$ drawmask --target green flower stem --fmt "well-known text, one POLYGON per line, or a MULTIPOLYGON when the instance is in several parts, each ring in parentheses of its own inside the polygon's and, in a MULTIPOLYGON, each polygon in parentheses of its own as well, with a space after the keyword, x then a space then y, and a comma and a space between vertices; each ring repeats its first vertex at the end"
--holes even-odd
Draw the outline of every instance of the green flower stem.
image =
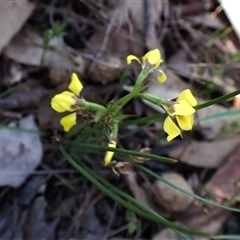
MULTIPOLYGON (((166 118, 168 114, 164 113, 160 113, 162 114, 157 114, 152 116, 144 117, 145 118, 136 119, 125 121, 120 123, 120 126, 123 127, 128 126, 134 124, 143 124, 151 121, 152 122, 162 120, 166 118)), ((233 92, 222 96, 211 100, 206 102, 202 104, 200 104, 194 107, 197 110, 207 107, 226 100, 231 98, 239 94, 240 94, 240 89, 237 90, 233 92)))
POLYGON ((100 111, 96 112, 96 113, 94 117, 94 122, 99 122, 100 118, 101 119, 104 112, 103 111, 100 111))
POLYGON ((94 111, 102 111, 102 112, 106 111, 106 108, 103 106, 102 105, 91 102, 84 101, 83 105, 86 109, 94 111))
POLYGON ((149 72, 145 69, 142 69, 142 70, 139 75, 137 79, 133 91, 128 94, 122 98, 117 101, 114 105, 115 106, 117 106, 121 108, 127 104, 130 100, 143 90, 146 88, 142 85, 143 82, 147 76, 149 72))
POLYGON ((239 94, 240 94, 240 89, 237 90, 228 94, 226 94, 220 97, 213 99, 202 104, 200 104, 194 107, 197 110, 208 107, 209 106, 216 104, 229 99, 239 94))
POLYGON ((140 92, 146 88, 140 87, 136 88, 134 88, 130 93, 121 98, 113 104, 114 109, 116 109, 115 112, 119 111, 123 106, 124 106, 133 98, 140 92))
POLYGON ((118 121, 114 121, 112 131, 111 130, 110 139, 112 135, 113 139, 114 140, 116 141, 118 133, 118 129, 119 129, 118 125, 118 121))
POLYGON ((161 98, 156 97, 156 96, 146 93, 138 93, 136 96, 144 99, 158 106, 165 105, 168 100, 161 98))
POLYGON ((136 88, 143 85, 144 84, 142 84, 145 79, 148 75, 149 74, 149 70, 145 69, 142 69, 142 70, 139 75, 135 83, 134 89, 135 88, 136 88))

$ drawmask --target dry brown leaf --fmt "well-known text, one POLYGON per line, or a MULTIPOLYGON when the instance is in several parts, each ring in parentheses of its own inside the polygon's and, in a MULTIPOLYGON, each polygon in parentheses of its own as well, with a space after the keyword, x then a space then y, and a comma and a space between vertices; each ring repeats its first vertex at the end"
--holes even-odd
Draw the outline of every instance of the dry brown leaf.
POLYGON ((100 82, 106 84, 113 81, 118 78, 123 69, 126 64, 126 56, 130 54, 134 54, 138 56, 142 56, 144 52, 143 33, 143 29, 144 25, 140 23, 145 19, 141 17, 144 13, 143 2, 139 1, 134 2, 123 0, 114 10, 109 12, 108 15, 110 20, 107 25, 98 29, 89 40, 88 47, 83 51, 90 56, 92 56, 92 59, 87 61, 86 68, 88 70, 88 74, 91 79, 96 82, 100 82))
MULTIPOLYGON (((221 90, 222 91, 228 93, 232 91, 235 91, 237 87, 233 84, 235 80, 231 78, 230 74, 225 74, 221 74, 221 76, 216 74, 215 75, 210 71, 207 63, 205 64, 191 63, 188 59, 187 53, 183 50, 179 50, 169 59, 168 63, 167 63, 169 68, 173 70, 175 73, 183 77, 189 78, 199 82, 200 83, 202 83, 202 79, 203 80, 216 84, 221 90)), ((225 49, 224 50, 232 54, 237 53, 237 49, 233 47, 233 45, 230 40, 225 40, 229 44, 224 44, 225 49)), ((225 69, 223 68, 227 66, 228 65, 224 64, 222 66, 223 71, 225 71, 224 73, 226 73, 225 69)))
MULTIPOLYGON (((41 141, 37 134, 15 131, 17 130, 0 129, 0 143, 1 141, 0 150, 0 186, 4 186, 6 185, 14 187, 18 187, 23 184, 26 179, 33 170, 37 167, 41 160, 43 152, 41 141)), ((22 119, 18 122, 19 127, 22 128, 32 130, 38 130, 38 129, 34 121, 33 116, 29 116, 22 119)), ((16 123, 12 123, 11 126, 16 126, 16 123)))
POLYGON ((60 120, 66 113, 61 114, 59 113, 58 113, 52 109, 50 103, 53 96, 58 93, 65 89, 66 89, 67 86, 64 85, 61 89, 61 91, 57 89, 52 92, 49 93, 40 103, 37 114, 38 118, 39 125, 40 129, 45 130, 56 130, 63 131, 63 129, 61 125, 60 124, 60 120))
MULTIPOLYGON (((211 179, 206 185, 206 186, 211 192, 214 196, 217 196, 223 199, 230 199, 235 192, 235 196, 239 196, 240 192, 239 186, 237 189, 235 184, 238 179, 239 181, 240 171, 240 149, 237 149, 232 155, 229 159, 214 175, 211 179)), ((207 213, 193 206, 183 215, 182 214, 178 220, 178 223, 183 224, 191 228, 202 231, 208 232, 214 234, 221 234, 222 225, 232 212, 218 208, 210 206, 207 213)), ((153 240, 162 239, 170 240, 173 239, 178 239, 177 235, 171 231, 165 229, 154 237, 153 240)), ((190 239, 193 240, 207 240, 206 238, 195 236, 191 236, 190 239)))
POLYGON ((106 55, 101 58, 101 61, 105 62, 103 63, 105 64, 99 63, 99 62, 95 64, 94 68, 91 68, 93 69, 89 71, 89 75, 93 81, 98 82, 100 82, 105 85, 117 79, 122 71, 123 71, 123 62, 119 57, 115 56, 106 55))
MULTIPOLYGON (((219 234, 222 228, 222 225, 231 213, 232 212, 228 211, 218 208, 212 208, 208 210, 208 214, 199 209, 197 209, 193 207, 188 211, 184 217, 181 218, 184 220, 179 220, 179 223, 183 224, 191 228, 207 232, 214 234, 219 234)), ((191 240, 207 240, 207 238, 196 236, 191 236, 191 240)))
POLYGON ((50 68, 63 69, 71 71, 75 71, 82 74, 85 68, 85 63, 84 59, 79 56, 77 58, 73 58, 67 49, 64 45, 61 38, 54 38, 49 44, 55 48, 53 49, 48 49, 44 50, 43 41, 42 37, 35 33, 30 31, 24 30, 14 37, 10 44, 6 47, 6 53, 9 58, 19 63, 28 65, 33 66, 44 66, 50 68))
MULTIPOLYGON (((214 175, 211 179, 206 185, 207 188, 210 188, 211 193, 215 196, 226 198, 230 198, 234 192, 238 194, 240 193, 238 187, 237 191, 234 191, 234 183, 239 179, 240 171, 240 159, 239 157, 240 153, 240 149, 237 149, 232 155, 229 159, 226 164, 223 165, 214 175)), ((220 208, 213 207, 209 205, 208 212, 206 213, 201 210, 193 206, 189 210, 184 216, 181 216, 181 221, 179 218, 179 222, 189 227, 203 231, 209 232, 213 234, 219 234, 222 228, 222 224, 226 221, 227 217, 232 213, 229 211, 227 211, 220 208)), ((197 240, 201 240, 206 238, 197 237, 193 237, 190 239, 197 240)))
POLYGON ((230 139, 219 140, 211 142, 199 142, 194 140, 190 142, 186 145, 175 149, 169 152, 169 155, 171 158, 178 159, 178 161, 188 164, 192 166, 206 168, 215 168, 219 167, 234 150, 239 146, 240 140, 239 138, 228 138, 230 139))
POLYGON ((0 99, 0 107, 3 109, 16 109, 33 108, 38 106, 40 102, 47 93, 47 90, 43 88, 43 87, 36 82, 33 81, 29 81, 28 83, 17 90, 11 94, 7 97, 0 99))
POLYGON ((22 26, 34 10, 35 6, 34 4, 29 2, 29 1, 24 0, 20 1, 16 0, 12 0, 10 1, 1 1, 0 4, 0 31, 1 35, 0 40, 0 54, 2 50, 5 46, 6 46, 14 35, 20 30, 22 26))
POLYGON ((135 54, 141 56, 143 53, 143 47, 140 43, 139 39, 139 33, 133 36, 137 39, 136 43, 133 39, 134 45, 127 30, 123 29, 119 29, 117 32, 114 27, 109 34, 106 27, 104 27, 95 32, 95 34, 90 38, 88 43, 91 47, 91 49, 86 48, 84 51, 86 53, 93 56, 93 61, 86 61, 86 69, 88 69, 88 73, 92 80, 96 82, 101 82, 105 84, 111 82, 117 78, 122 71, 124 66, 126 65, 125 61, 126 56, 130 54, 135 54), (129 49, 129 45, 132 45, 131 49, 129 49))
POLYGON ((46 221, 45 214, 45 208, 47 207, 47 203, 45 198, 43 197, 45 196, 40 196, 33 200, 34 201, 30 208, 28 209, 26 219, 23 227, 24 229, 24 237, 28 239, 47 239, 51 236, 50 233, 51 231, 52 235, 54 231, 56 227, 57 226, 53 226, 46 221))
POLYGON ((215 16, 212 13, 208 12, 203 12, 203 13, 195 15, 187 16, 183 18, 186 20, 187 24, 196 25, 200 25, 205 26, 211 28, 215 28, 215 29, 219 28, 223 28, 225 27, 223 23, 215 16))
MULTIPOLYGON (((136 179, 136 173, 133 171, 128 171, 130 172, 126 175, 124 175, 125 178, 129 185, 129 187, 131 190, 135 198, 140 202, 144 204, 165 217, 170 217, 171 214, 170 214, 162 208, 161 208, 154 202, 152 197, 149 193, 143 186, 139 186, 136 179)), ((153 188, 154 190, 154 185, 153 188)))
POLYGON ((49 78, 51 82, 51 85, 55 86, 59 84, 68 82, 69 84, 70 76, 69 71, 62 69, 50 69, 49 72, 49 78))
MULTIPOLYGON (((201 125, 201 120, 212 115, 220 113, 226 112, 227 109, 226 108, 219 105, 214 105, 198 110, 195 115, 196 121, 196 122, 200 122, 201 131, 205 138, 209 139, 213 139, 220 135, 221 131, 224 127, 230 126, 230 124, 239 119, 236 117, 231 117, 224 119, 214 119, 211 121, 203 122, 201 125)), ((199 103, 203 103, 202 99, 201 101, 200 99, 199 103)))
POLYGON ((147 48, 150 50, 157 48, 161 50, 161 54, 163 55, 163 51, 162 47, 159 42, 158 34, 156 26, 158 26, 161 18, 159 17, 162 15, 163 7, 163 2, 161 1, 146 1, 146 8, 144 18, 145 16, 145 21, 144 23, 146 24, 145 35, 146 35, 145 39, 147 48))
POLYGON ((133 171, 129 171, 129 172, 126 176, 125 174, 125 178, 128 183, 130 188, 133 193, 133 194, 138 201, 154 209, 156 208, 151 200, 150 201, 149 195, 144 189, 144 188, 139 186, 136 180, 136 173, 133 171))
POLYGON ((240 193, 239 181, 240 179, 240 153, 239 148, 221 168, 220 168, 207 185, 207 186, 213 194, 218 196, 223 199, 229 199, 232 197, 239 197, 240 193))
POLYGON ((144 2, 140 1, 134 1, 134 3, 133 5, 133 1, 125 0, 120 2, 122 3, 119 5, 119 9, 116 21, 118 22, 119 26, 122 26, 126 24, 130 24, 130 28, 134 27, 133 26, 131 22, 132 20, 137 28, 139 32, 144 30, 144 2))
POLYGON ((160 233, 157 233, 157 234, 153 236, 152 240, 179 240, 183 239, 172 230, 168 228, 165 228, 167 229, 163 229, 160 233))

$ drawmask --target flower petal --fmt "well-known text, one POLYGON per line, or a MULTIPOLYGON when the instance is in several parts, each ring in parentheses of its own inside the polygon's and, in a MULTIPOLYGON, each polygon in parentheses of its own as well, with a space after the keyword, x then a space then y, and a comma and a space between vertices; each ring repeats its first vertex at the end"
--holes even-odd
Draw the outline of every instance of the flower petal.
POLYGON ((51 107, 57 112, 61 113, 67 111, 66 108, 65 109, 62 105, 61 106, 57 100, 56 102, 56 95, 52 98, 51 103, 51 107))
POLYGON ((181 132, 180 130, 173 121, 169 115, 165 120, 163 126, 164 131, 170 136, 167 137, 167 141, 170 141, 182 133, 181 132))
POLYGON ((135 60, 141 65, 142 65, 141 61, 138 59, 140 58, 138 58, 134 55, 128 55, 126 59, 128 65, 131 64, 132 61, 135 60))
POLYGON ((167 78, 166 74, 161 70, 157 70, 160 74, 157 78, 157 80, 161 83, 165 82, 167 78))
MULTIPOLYGON (((114 153, 115 152, 109 151, 107 151, 104 158, 104 166, 107 166, 111 161, 113 157, 114 153)), ((109 147, 116 148, 116 141, 113 141, 109 143, 108 146, 109 147)))
POLYGON ((70 91, 74 93, 77 96, 79 96, 83 88, 83 86, 76 73, 72 73, 71 81, 68 87, 70 91))
POLYGON ((171 116, 178 115, 187 116, 192 114, 195 113, 196 110, 190 105, 189 104, 187 101, 183 100, 178 100, 174 105, 174 112, 170 114, 171 116))
POLYGON ((195 106, 197 105, 197 101, 194 96, 193 96, 191 91, 189 90, 191 89, 187 89, 183 91, 182 91, 176 101, 183 100, 187 101, 191 106, 195 106))
POLYGON ((148 63, 152 65, 152 70, 156 70, 162 62, 163 61, 161 57, 161 55, 159 49, 155 49, 153 50, 152 50, 146 53, 142 58, 143 64, 144 66, 148 63))
POLYGON ((60 123, 63 127, 66 132, 68 132, 73 126, 77 124, 76 119, 77 119, 77 115, 75 111, 74 113, 72 113, 64 117, 60 120, 60 123))
POLYGON ((180 128, 186 131, 188 131, 192 129, 194 123, 194 119, 193 115, 188 115, 190 116, 176 116, 178 124, 180 128))
POLYGON ((76 96, 72 93, 68 91, 65 91, 61 93, 54 96, 51 100, 51 106, 54 110, 58 112, 73 111, 72 106, 73 105, 75 104, 76 96))

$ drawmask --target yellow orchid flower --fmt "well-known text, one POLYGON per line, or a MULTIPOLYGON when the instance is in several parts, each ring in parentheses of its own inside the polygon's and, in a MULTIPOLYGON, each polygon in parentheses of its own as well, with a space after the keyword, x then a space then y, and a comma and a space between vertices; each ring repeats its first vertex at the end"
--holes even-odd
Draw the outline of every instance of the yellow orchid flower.
POLYGON ((74 112, 64 117, 60 120, 60 123, 63 127, 66 132, 68 132, 77 122, 77 110, 81 109, 81 105, 80 107, 78 103, 77 105, 77 101, 80 100, 79 97, 83 88, 82 84, 78 77, 74 72, 71 77, 71 81, 68 87, 69 91, 65 91, 61 93, 54 96, 51 100, 51 107, 56 111, 61 113, 67 111, 72 112, 74 112))
MULTIPOLYGON (((104 166, 107 166, 112 160, 114 154, 115 153, 111 151, 107 151, 104 158, 104 166)), ((108 144, 108 147, 116 148, 117 143, 115 142, 117 141, 113 140, 108 144)))
POLYGON ((181 135, 181 130, 183 130, 188 131, 192 129, 194 122, 194 118, 193 114, 194 114, 196 110, 193 107, 197 105, 197 102, 195 98, 189 89, 187 89, 180 93, 180 94, 178 98, 169 101, 164 107, 166 111, 169 115, 165 120, 163 126, 164 131, 168 134, 167 141, 170 141, 179 135, 181 135))
POLYGON ((135 55, 131 55, 127 56, 126 60, 128 65, 131 64, 132 61, 135 60, 141 65, 142 65, 142 69, 147 69, 149 73, 150 72, 156 71, 159 73, 160 73, 157 78, 159 82, 165 82, 167 78, 164 72, 158 68, 163 61, 161 57, 160 51, 157 49, 155 49, 148 52, 142 57, 142 61, 137 57, 135 55))

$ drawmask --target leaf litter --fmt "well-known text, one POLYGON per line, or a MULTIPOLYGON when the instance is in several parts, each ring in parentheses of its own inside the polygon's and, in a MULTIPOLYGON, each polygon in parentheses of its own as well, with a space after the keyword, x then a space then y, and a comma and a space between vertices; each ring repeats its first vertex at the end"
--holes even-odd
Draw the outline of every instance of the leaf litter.
MULTIPOLYGON (((37 239, 43 238, 47 239, 76 238, 91 239, 96 238, 112 239, 116 238, 169 239, 177 238, 171 231, 128 213, 111 200, 99 193, 97 189, 75 172, 68 171, 69 166, 56 149, 62 133, 59 118, 51 109, 49 103, 52 95, 66 88, 73 70, 80 75, 88 89, 85 94, 96 102, 100 101, 105 102, 124 92, 119 91, 118 84, 122 78, 124 89, 130 89, 137 70, 136 66, 127 68, 129 79, 124 78, 125 58, 128 54, 143 55, 146 49, 160 48, 164 61, 163 70, 167 73, 168 79, 161 87, 154 85, 153 76, 148 78, 150 85, 147 91, 161 97, 174 98, 185 88, 189 88, 198 95, 198 102, 226 93, 239 87, 238 79, 239 45, 224 29, 228 29, 229 23, 220 21, 219 5, 212 1, 207 10, 198 1, 148 1, 145 6, 141 1, 101 1, 92 2, 86 1, 55 1, 47 4, 43 0, 30 1, 13 1, 0 3, 0 27, 3 33, 0 43, 0 48, 2 63, 0 67, 0 94, 21 84, 24 86, 0 98, 0 165, 1 172, 0 183, 1 187, 0 200, 4 210, 0 214, 3 223, 0 227, 0 239, 37 239), (43 32, 50 29, 57 22, 61 24, 66 14, 69 18, 64 29, 64 34, 49 41, 52 48, 44 46, 43 32), (44 130, 49 134, 40 137, 37 133, 44 130), (46 171, 42 176, 39 171, 47 166, 46 171), (50 174, 54 170, 64 171, 57 174, 50 174), (27 129, 34 132, 19 131, 19 128, 27 129)), ((136 149, 149 147, 160 153, 178 160, 173 166, 149 161, 146 165, 161 176, 168 174, 178 174, 188 187, 201 196, 206 196, 222 203, 239 204, 239 173, 238 152, 239 138, 238 134, 222 135, 223 130, 229 128, 237 119, 219 120, 197 125, 192 133, 184 135, 184 140, 179 139, 174 143, 165 144, 158 138, 162 128, 160 123, 154 123, 129 137, 120 140, 121 147, 128 147, 130 143, 136 149), (198 189, 191 181, 194 175, 198 180, 198 189)), ((170 209, 175 209, 175 201, 166 203, 165 192, 157 194, 153 179, 144 175, 140 170, 132 169, 128 176, 114 176, 109 170, 93 164, 92 154, 83 154, 84 158, 92 165, 95 171, 124 191, 130 192, 136 199, 156 209, 168 218, 197 229, 206 230, 215 234, 224 233, 224 225, 233 214, 229 211, 206 206, 195 200, 183 211, 171 213, 170 209)), ((140 116, 151 116, 153 112, 161 112, 161 108, 155 108, 144 101, 135 101, 124 108, 125 113, 140 116)), ((199 111, 197 121, 224 111, 233 105, 231 101, 220 106, 216 105, 199 111)), ((227 8, 227 16, 233 24, 233 29, 238 33, 237 24, 227 8)), ((129 127, 122 129, 125 134, 129 132, 129 127)), ((237 232, 237 228, 232 228, 230 234, 237 232)), ((183 197, 179 196, 180 200, 184 201, 183 197)), ((196 236, 192 239, 202 239, 196 236)))
MULTIPOLYGON (((16 188, 22 185, 31 172, 38 166, 41 161, 43 154, 42 144, 38 135, 24 132, 18 132, 13 130, 5 129, 1 129, 0 132, 1 149, 0 154, 1 173, 0 182, 0 186, 10 186, 16 188)), ((38 129, 34 121, 33 116, 29 116, 21 119, 18 123, 19 128, 27 130, 33 130, 37 131, 38 129)), ((8 126, 16 127, 16 123, 13 123, 8 126)))

